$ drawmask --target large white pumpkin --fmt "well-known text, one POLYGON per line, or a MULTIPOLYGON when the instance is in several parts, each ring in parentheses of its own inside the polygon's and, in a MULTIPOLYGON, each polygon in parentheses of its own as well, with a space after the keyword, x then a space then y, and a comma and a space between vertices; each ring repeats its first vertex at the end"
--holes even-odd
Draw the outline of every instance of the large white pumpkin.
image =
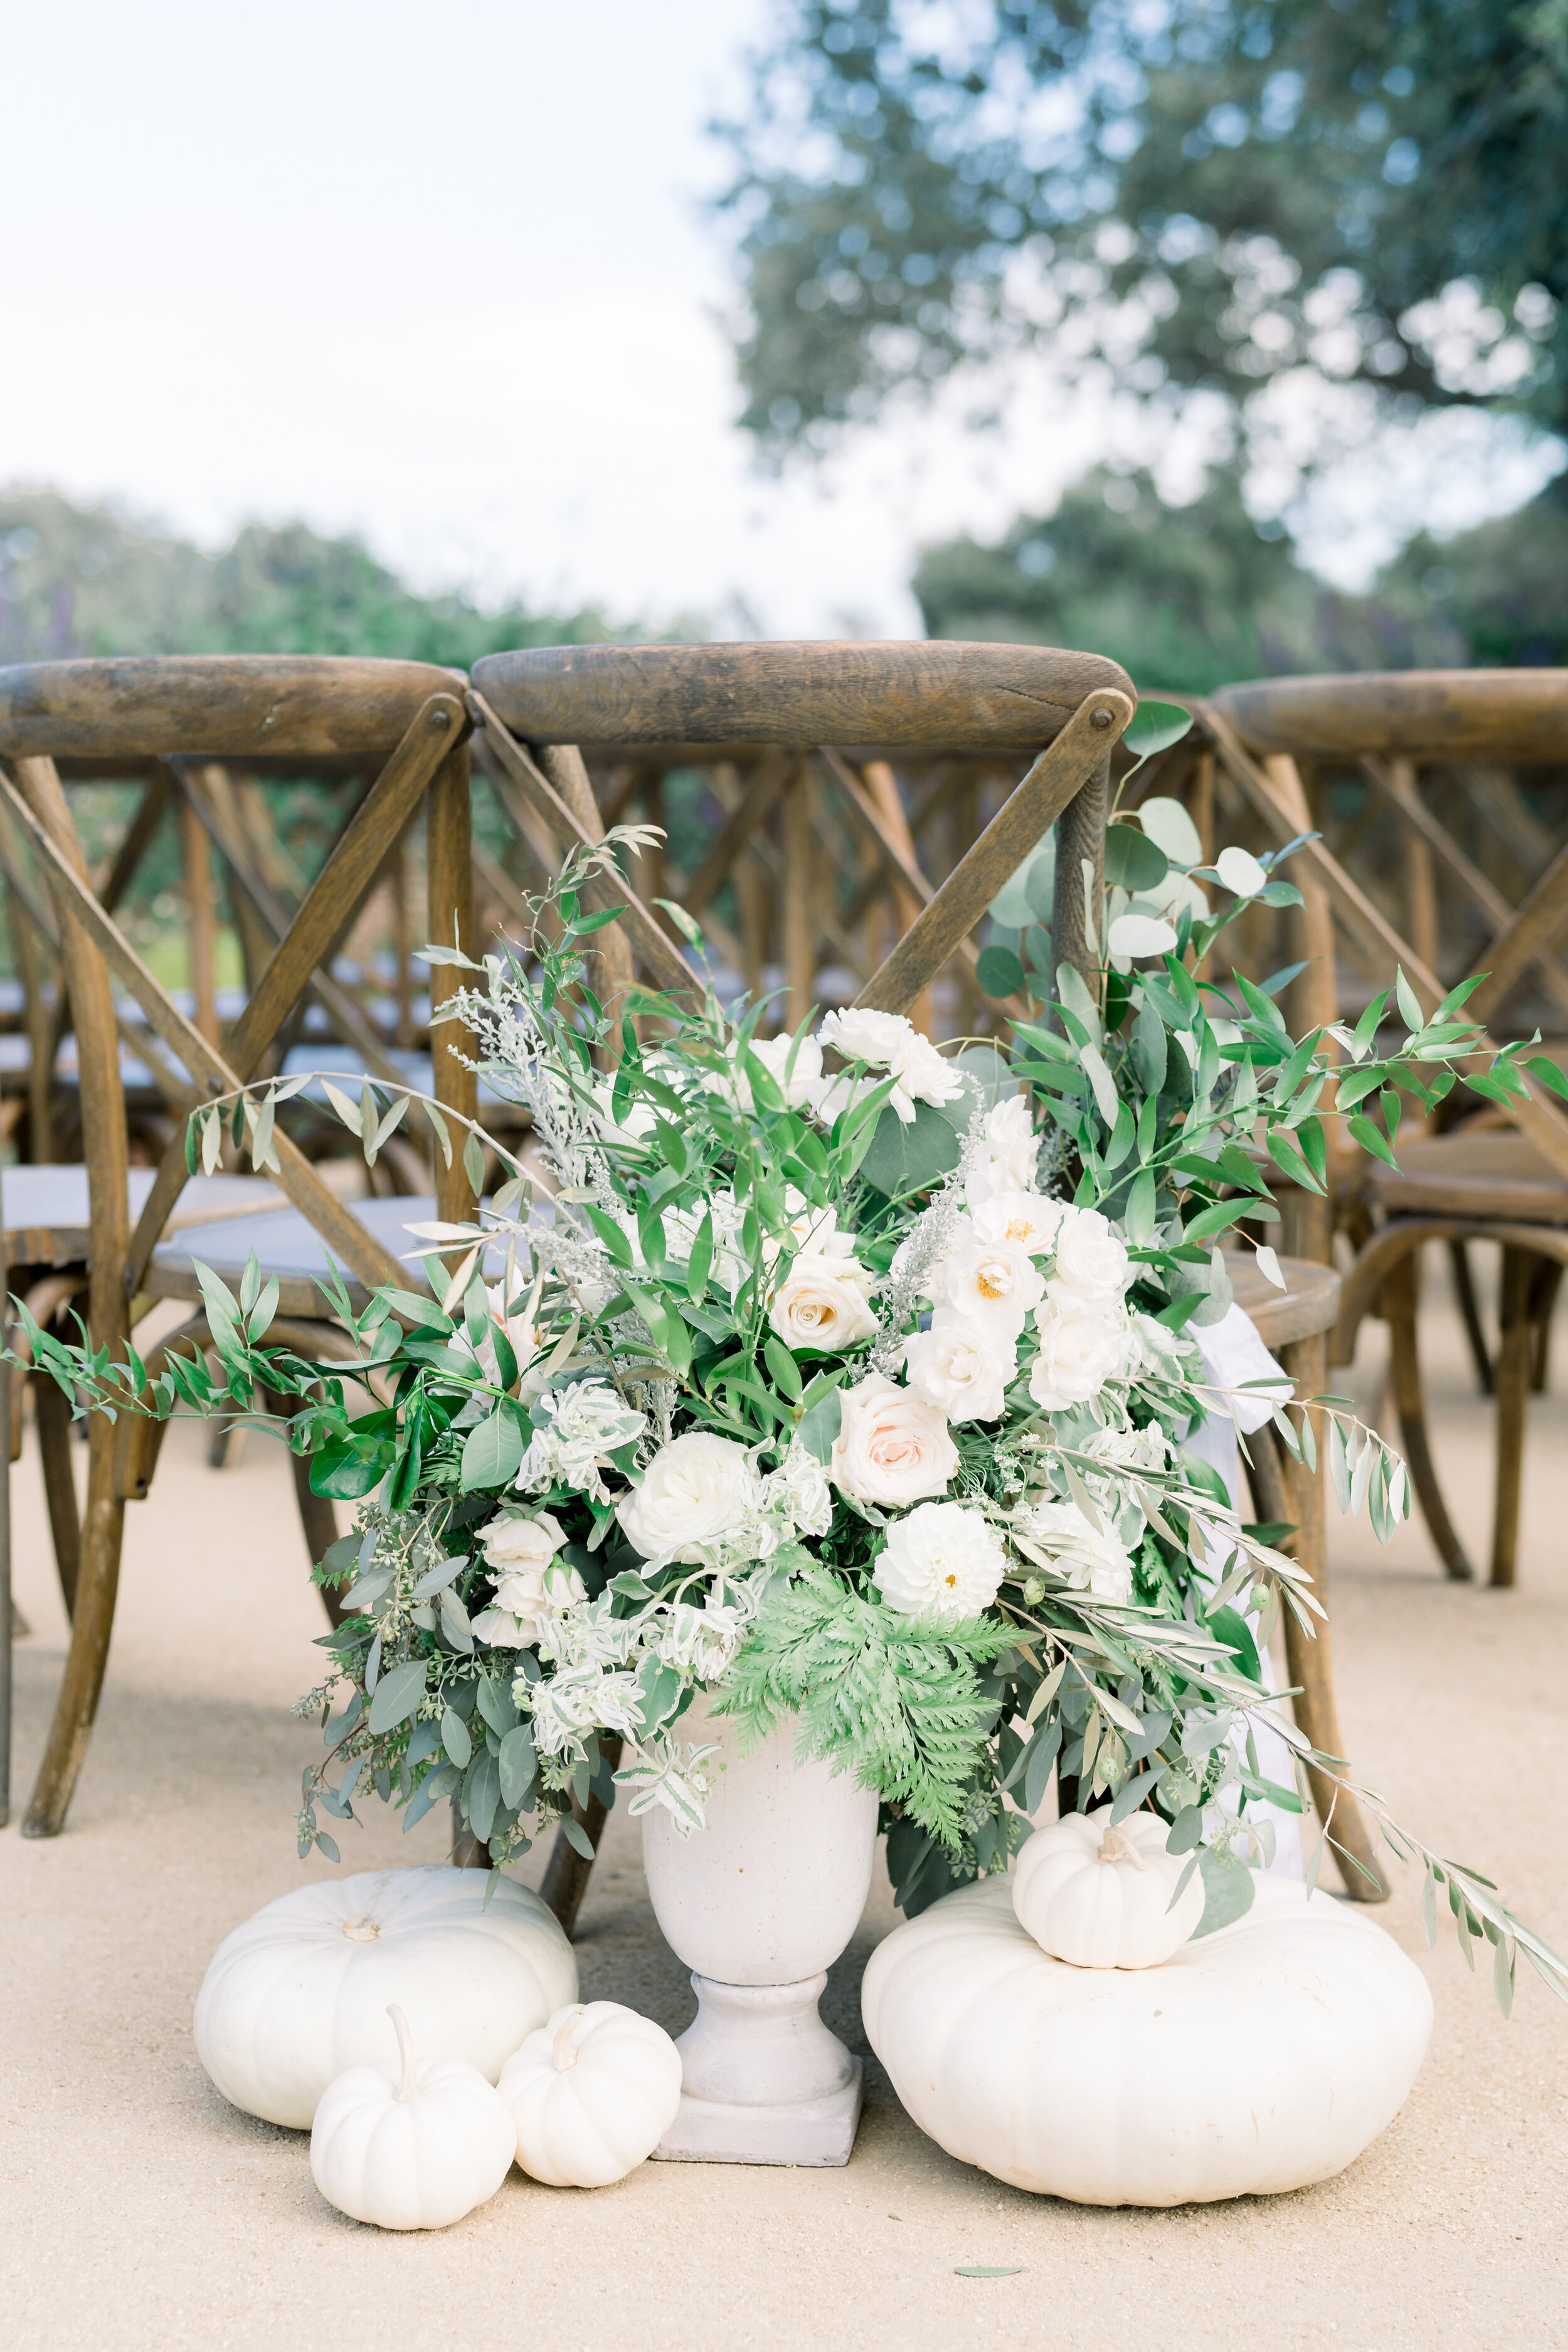
POLYGON ((1138 1970, 1076 1969, 1044 1953, 1015 1916, 1010 1880, 999 1875, 955 1892, 893 1932, 871 1956, 861 1998, 867 2033, 912 2119, 951 2154, 1016 2187, 1087 2204, 1164 2206, 1292 2189, 1338 2174, 1390 2123, 1411 2089, 1430 2034, 1432 2001, 1423 1975, 1381 1927, 1323 1893, 1260 1876, 1249 1912, 1228 1927, 1182 1946, 1164 1964, 1138 1970))
POLYGON ((226 1938, 212 1960, 198 1996, 194 2024, 197 2053, 218 2090, 237 2106, 277 2124, 307 2130, 328 2083, 350 2067, 378 2064, 387 2050, 389 2004, 405 2011, 423 2061, 465 2059, 493 2084, 510 2053, 577 1992, 576 1961, 560 1925, 536 1895, 502 1877, 486 1907, 487 1872, 433 1865, 356 1875, 303 1886, 265 1906, 226 1938))
POLYGON ((1110 1826, 1109 1807, 1088 1814, 1071 1813, 1036 1831, 1022 1848, 1011 1884, 1016 1914, 1035 1941, 1050 1956, 1081 1968, 1142 1969, 1160 1964, 1193 1934, 1205 1912, 1205 1885, 1191 1855, 1172 1856, 1166 1850, 1169 1824, 1149 1812, 1135 1812, 1120 1825, 1110 1826))

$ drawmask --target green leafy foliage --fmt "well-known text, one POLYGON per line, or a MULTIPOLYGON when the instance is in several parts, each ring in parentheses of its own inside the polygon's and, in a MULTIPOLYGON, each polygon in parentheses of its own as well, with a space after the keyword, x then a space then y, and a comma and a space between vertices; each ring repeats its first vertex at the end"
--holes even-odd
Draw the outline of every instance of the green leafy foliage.
POLYGON ((956 1852, 963 1835, 965 1803, 996 1709, 980 1689, 976 1665, 1008 1645, 1006 1631, 983 1619, 935 1631, 899 1616, 822 1571, 808 1570, 770 1599, 740 1659, 720 1710, 735 1717, 745 1739, 764 1737, 784 1716, 799 1712, 801 1751, 851 1769, 946 1847, 956 1852))

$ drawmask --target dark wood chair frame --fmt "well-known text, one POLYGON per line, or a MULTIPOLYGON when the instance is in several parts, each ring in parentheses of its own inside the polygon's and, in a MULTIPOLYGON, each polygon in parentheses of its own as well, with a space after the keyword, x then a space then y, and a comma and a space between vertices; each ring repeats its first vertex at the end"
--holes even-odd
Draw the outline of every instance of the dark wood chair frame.
MULTIPOLYGON (((1428 1011, 1445 986, 1430 965, 1435 934, 1434 861, 1443 867, 1493 925, 1493 938, 1477 962, 1488 975, 1466 1009, 1489 1024, 1532 966, 1551 1000, 1568 1007, 1568 977, 1552 950, 1568 918, 1568 846, 1549 858, 1522 901, 1511 909, 1426 804, 1417 787, 1423 765, 1479 758, 1503 764, 1568 763, 1568 670, 1412 673, 1276 679, 1224 689, 1202 713, 1229 774, 1278 837, 1310 821, 1299 761, 1356 761, 1400 817, 1406 856, 1406 907, 1427 953, 1399 936, 1320 842, 1312 845, 1307 925, 1316 924, 1315 1021, 1335 1017, 1331 908, 1384 981, 1396 959, 1428 1011)), ((1419 1190, 1364 1161, 1343 1189, 1338 1223, 1356 1246, 1331 1359, 1348 1363, 1362 1320, 1374 1314, 1389 1325, 1394 1396, 1417 1503, 1448 1578, 1467 1581, 1474 1573, 1442 1495, 1427 1426, 1418 1341, 1420 1253, 1428 1240, 1448 1244, 1478 1376, 1496 1400, 1498 1446, 1489 1583, 1510 1587, 1516 1580, 1527 1397, 1545 1374, 1550 1320, 1568 1249, 1561 1231, 1568 1195, 1544 1203, 1539 1219, 1521 1213, 1519 1183, 1470 1171, 1442 1184, 1444 1214, 1408 1213, 1402 1196, 1419 1190), (1479 1240, 1499 1244, 1502 1258, 1499 1344, 1494 1363, 1477 1314, 1468 1252, 1479 1240)), ((1553 1097, 1531 1082, 1531 1097, 1512 1117, 1545 1165, 1549 1191, 1568 1183, 1568 1124, 1553 1097)), ((1436 1171, 1442 1144, 1422 1148, 1436 1171)), ((1326 1223, 1311 1254, 1328 1255, 1326 1223)))

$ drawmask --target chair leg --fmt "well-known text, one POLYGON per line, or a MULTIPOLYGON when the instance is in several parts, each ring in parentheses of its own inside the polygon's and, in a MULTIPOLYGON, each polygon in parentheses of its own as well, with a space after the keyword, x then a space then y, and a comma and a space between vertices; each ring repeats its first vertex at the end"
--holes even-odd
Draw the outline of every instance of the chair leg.
MULTIPOLYGON (((594 1866, 593 1859, 580 1854, 563 1831, 558 1831, 541 1889, 542 1899, 554 1914, 566 1935, 572 1935, 594 1866)), ((585 1806, 580 1807, 574 1801, 574 1812, 596 1854, 607 1818, 607 1810, 596 1794, 591 1790, 585 1806)), ((622 1742, 618 1739, 605 1739, 601 1748, 612 1772, 621 1761, 622 1742)))
POLYGON ((1544 1259, 1538 1261, 1535 1279, 1531 1287, 1530 1311, 1533 1330, 1531 1386, 1532 1393, 1545 1393, 1549 1388, 1552 1321, 1564 1270, 1558 1261, 1544 1259))
POLYGON ((1490 1582, 1494 1587, 1511 1587, 1515 1584, 1527 1404, 1534 1349, 1534 1333, 1530 1316, 1531 1288, 1535 1262, 1531 1252, 1506 1245, 1502 1251, 1501 1334, 1496 1370, 1497 1426, 1497 1464, 1490 1582))
POLYGON ((1436 1473, 1426 1422, 1425 1401, 1417 1342, 1418 1258, 1413 1250, 1392 1269, 1383 1284, 1378 1305, 1390 1330, 1392 1375, 1405 1455, 1425 1522, 1450 1580, 1472 1580, 1474 1572, 1447 1510, 1436 1473))
MULTIPOLYGON (((1318 1750, 1342 1763, 1345 1757, 1332 1677, 1332 1648, 1327 1571, 1327 1533, 1321 1448, 1316 1473, 1286 1455, 1268 1425, 1247 1440, 1254 1462, 1257 1501, 1267 1517, 1292 1521, 1291 1553, 1311 1579, 1313 1595, 1326 1613, 1312 1620, 1312 1633, 1304 1632, 1289 1608, 1283 1612, 1288 1672, 1297 1693, 1293 1705, 1297 1725, 1318 1750)), ((1385 1901, 1391 1890, 1388 1872, 1355 1799, 1325 1771, 1309 1765, 1308 1777, 1317 1811, 1336 1849, 1336 1862, 1348 1896, 1363 1903, 1385 1901)), ((1318 1333, 1279 1351, 1302 1398, 1322 1392, 1327 1385, 1327 1338, 1318 1333)))
POLYGON ((121 1553, 124 1506, 114 1491, 114 1425, 102 1414, 94 1414, 89 1422, 88 1500, 83 1524, 70 1646, 42 1764, 23 1823, 24 1837, 52 1837, 61 1831, 85 1755, 101 1690, 112 1630, 121 1553))
POLYGON ((37 1426, 47 1510, 58 1571, 68 1616, 74 1618, 80 1573, 81 1532, 73 1468, 73 1424, 69 1400, 47 1373, 33 1373, 37 1426))
POLYGON ((1492 1363, 1479 1314, 1467 1244, 1460 1239, 1448 1244, 1455 1289, 1482 1394, 1493 1394, 1494 1379, 1492 1363))
MULTIPOLYGON (((310 1459, 290 1452, 289 1456, 300 1518, 312 1565, 319 1564, 339 1535, 335 1506, 330 1498, 318 1496, 310 1486, 310 1459)), ((324 1585, 320 1590, 330 1624, 335 1630, 344 1617, 336 1591, 324 1585)), ((271 1391, 261 1391, 268 1410, 285 1419, 290 1410, 287 1401, 271 1391)))

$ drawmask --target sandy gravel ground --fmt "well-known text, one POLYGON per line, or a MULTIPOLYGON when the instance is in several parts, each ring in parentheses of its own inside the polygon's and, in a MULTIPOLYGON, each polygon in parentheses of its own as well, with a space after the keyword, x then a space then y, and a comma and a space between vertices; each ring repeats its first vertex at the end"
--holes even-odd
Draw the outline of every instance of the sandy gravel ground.
MULTIPOLYGON (((850 2168, 830 2172, 647 2166, 610 2191, 552 2192, 513 2175, 496 2200, 448 2233, 398 2239, 346 2221, 320 2201, 298 2137, 232 2111, 205 2081, 190 2038, 191 2004, 210 1950, 241 1916, 299 1882, 289 1817, 314 1735, 288 1707, 315 1675, 310 1641, 320 1629, 284 1468, 272 1445, 254 1437, 237 1466, 209 1471, 200 1432, 174 1432, 151 1505, 132 1508, 117 1639, 96 1738, 66 1835, 50 1843, 0 1833, 0 2344, 21 2352, 216 2352, 216 2347, 520 2347, 533 2352, 784 2352, 1009 2343, 1030 2352, 1236 2352, 1568 2345, 1568 2014, 1530 1979, 1507 2025, 1447 1938, 1426 1953, 1411 1889, 1381 1914, 1431 1980, 1438 2017, 1430 2057, 1404 2115, 1349 2174, 1294 2197, 1163 2212, 1087 2210, 1016 2193, 952 2161, 915 2131, 871 2061, 868 2112, 850 2168), (959 2278, 963 2263, 1024 2265, 1012 2278, 959 2278)), ((1568 1765, 1568 1404, 1561 1392, 1534 1403, 1521 1589, 1510 1595, 1445 1586, 1419 1530, 1381 1553, 1362 1526, 1337 1531, 1333 1591, 1342 1714, 1359 1769, 1436 1843, 1498 1878, 1537 1927, 1568 1947, 1562 1791, 1568 1765)), ((679 2032, 694 2003, 646 1905, 636 1831, 617 1821, 584 1914, 579 1951, 584 1996, 626 2000, 679 2032)), ((61 1663, 63 1633, 32 1446, 16 1475, 19 1598, 35 1631, 19 1647, 18 1788, 28 1787, 61 1663)), ((1491 1434, 1447 1321, 1435 1379, 1440 1458, 1465 1535, 1484 1554, 1491 1434)), ((864 1923, 828 1993, 831 2021, 862 2049, 856 1989, 867 1953, 894 1920, 881 1871, 864 1923)), ((380 1819, 345 1840, 346 1869, 442 1856, 434 1819, 406 1839, 380 1819)), ((1376 1390, 1373 1331, 1357 1379, 1376 1390)))

